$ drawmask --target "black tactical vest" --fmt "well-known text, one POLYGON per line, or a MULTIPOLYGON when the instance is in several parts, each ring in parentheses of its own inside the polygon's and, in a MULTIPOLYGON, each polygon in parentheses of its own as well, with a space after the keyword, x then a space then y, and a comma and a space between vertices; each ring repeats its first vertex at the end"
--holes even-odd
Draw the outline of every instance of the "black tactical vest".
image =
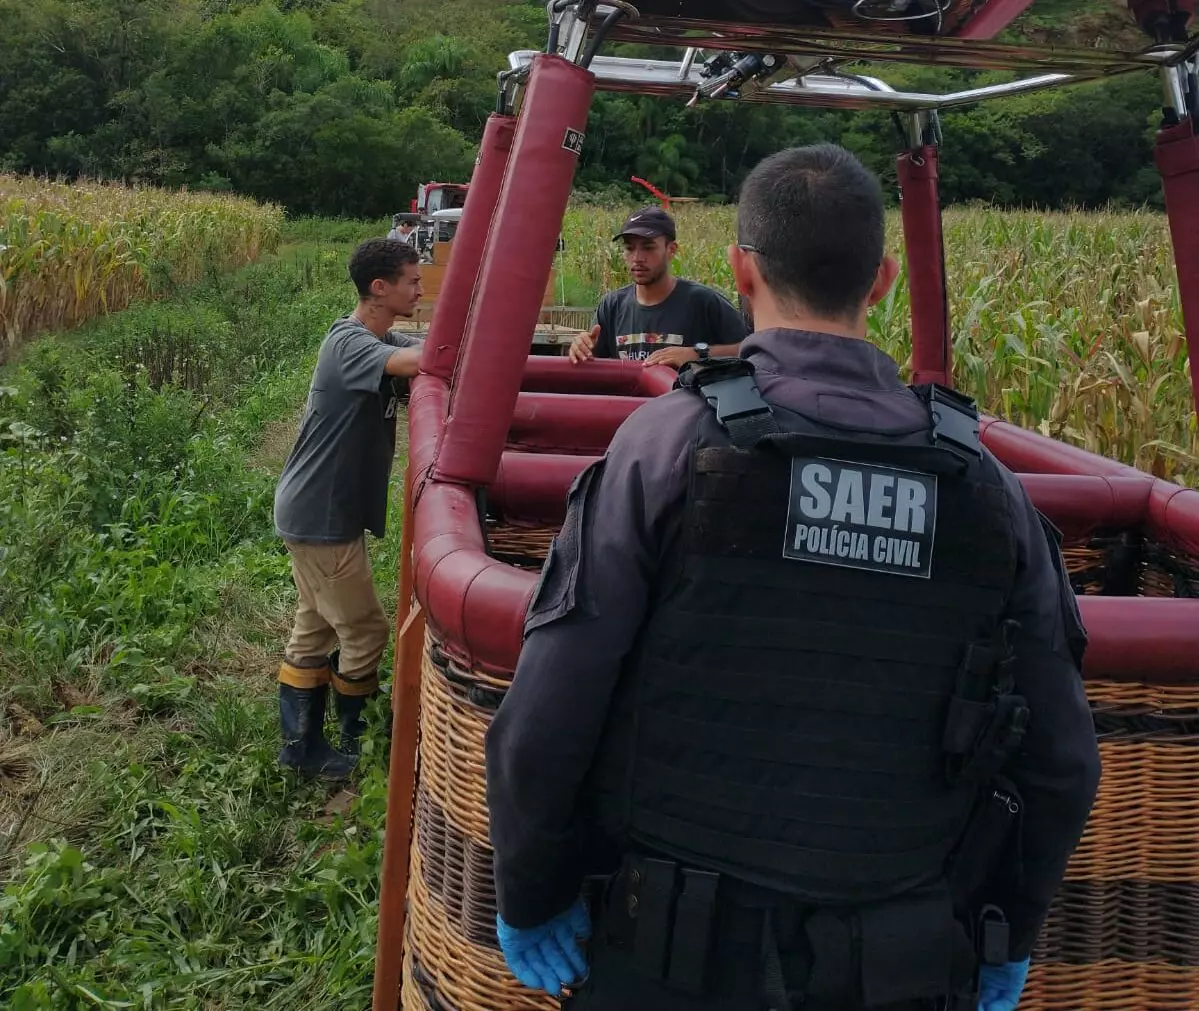
POLYGON ((700 425, 680 541, 666 563, 650 615, 623 676, 593 772, 589 795, 596 827, 623 849, 653 852, 788 894, 801 903, 832 906, 880 900, 941 879, 982 786, 1021 739, 1027 711, 1012 691, 1001 618, 1013 584, 1017 550, 999 469, 979 448, 977 417, 970 402, 942 388, 917 389, 930 409, 930 429, 901 437, 866 437, 827 428, 793 412, 766 407, 752 382, 752 365, 727 358, 679 377, 716 408, 700 425))

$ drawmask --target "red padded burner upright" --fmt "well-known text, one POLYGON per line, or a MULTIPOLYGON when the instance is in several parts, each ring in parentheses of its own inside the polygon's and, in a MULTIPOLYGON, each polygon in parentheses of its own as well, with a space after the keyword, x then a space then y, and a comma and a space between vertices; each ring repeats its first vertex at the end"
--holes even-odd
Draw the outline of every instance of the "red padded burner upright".
POLYGON ((486 124, 461 219, 454 235, 454 245, 422 354, 421 370, 449 382, 458 358, 477 280, 482 254, 494 215, 516 128, 516 118, 492 113, 486 124))
POLYGON ((594 74, 555 55, 539 54, 535 57, 495 215, 486 245, 459 366, 453 383, 444 441, 433 472, 438 479, 484 485, 494 478, 528 355, 529 339, 535 328, 569 197, 595 85, 594 74))
POLYGON ((902 198, 901 207, 911 309, 912 355, 912 381, 916 384, 934 383, 953 387, 950 329, 947 298, 942 223, 937 171, 938 155, 936 147, 927 145, 916 150, 904 152, 898 158, 897 166, 902 198))

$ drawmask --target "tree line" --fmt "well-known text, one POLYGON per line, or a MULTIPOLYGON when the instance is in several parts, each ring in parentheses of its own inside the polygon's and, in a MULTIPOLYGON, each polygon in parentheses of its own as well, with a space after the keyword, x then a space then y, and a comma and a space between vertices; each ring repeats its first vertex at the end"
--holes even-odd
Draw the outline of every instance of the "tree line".
MULTIPOLYGON (((0 171, 118 179, 164 186, 234 191, 282 204, 295 214, 373 217, 404 209, 420 181, 467 180, 484 121, 495 105, 496 75, 516 48, 543 48, 547 28, 544 5, 534 0, 0 0, 0 171)), ((1045 207, 1160 204, 1160 188, 1150 152, 1161 99, 1157 80, 1146 74, 984 104, 943 115, 942 192, 945 202, 980 200, 1045 207)), ((782 146, 830 139, 854 150, 891 185, 899 138, 891 115, 712 102, 687 110, 680 101, 600 93, 593 104, 576 184, 586 190, 634 195, 630 176, 642 176, 670 194, 726 200, 756 161, 782 146)), ((881 72, 893 86, 928 91, 973 86, 999 77, 944 68, 890 67, 881 72)), ((609 46, 606 52, 655 55, 645 47, 609 46)))

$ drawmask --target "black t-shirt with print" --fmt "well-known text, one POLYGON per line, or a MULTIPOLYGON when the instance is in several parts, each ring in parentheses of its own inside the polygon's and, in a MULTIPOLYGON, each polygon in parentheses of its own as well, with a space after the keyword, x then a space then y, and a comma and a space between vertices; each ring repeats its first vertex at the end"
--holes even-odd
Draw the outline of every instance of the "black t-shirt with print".
POLYGON ((740 312, 720 293, 702 284, 684 279, 677 279, 673 292, 662 302, 651 307, 639 304, 632 284, 605 294, 597 307, 595 321, 602 328, 593 353, 598 358, 621 358, 638 361, 665 347, 676 346, 690 347, 699 342, 715 345, 739 343, 746 335, 745 323, 740 312))

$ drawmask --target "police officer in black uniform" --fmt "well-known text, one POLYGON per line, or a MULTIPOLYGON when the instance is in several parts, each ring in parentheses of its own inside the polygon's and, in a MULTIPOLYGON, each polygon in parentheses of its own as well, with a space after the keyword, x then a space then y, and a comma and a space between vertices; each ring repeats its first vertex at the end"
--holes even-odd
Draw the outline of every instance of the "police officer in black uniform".
POLYGON ((904 386, 894 361, 865 340, 867 308, 886 296, 899 268, 885 252, 880 184, 844 149, 827 145, 784 151, 763 161, 744 183, 731 262, 739 291, 752 302, 755 326, 739 357, 689 363, 675 391, 641 406, 617 432, 605 457, 580 475, 527 617, 526 638, 513 683, 487 737, 487 784, 499 910, 497 940, 518 979, 561 996, 570 1011, 942 1009, 1006 1011, 1016 1007, 1038 932, 1092 807, 1099 775, 1098 746, 1079 671, 1086 640, 1052 525, 1036 511, 1016 478, 981 447, 973 402, 944 388, 904 386))

